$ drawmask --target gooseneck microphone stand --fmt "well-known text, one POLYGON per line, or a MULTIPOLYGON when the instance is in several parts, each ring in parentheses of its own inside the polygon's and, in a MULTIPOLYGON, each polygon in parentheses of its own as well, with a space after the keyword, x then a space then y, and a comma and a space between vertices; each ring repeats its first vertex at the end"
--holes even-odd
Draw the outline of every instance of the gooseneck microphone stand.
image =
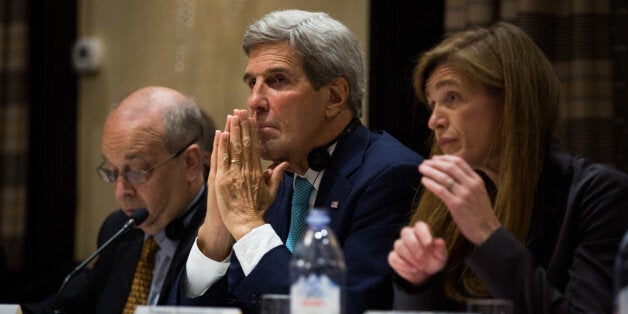
POLYGON ((132 226, 137 226, 144 222, 148 216, 148 211, 144 208, 139 208, 132 213, 129 220, 111 237, 93 253, 67 275, 64 280, 58 291, 54 309, 55 314, 63 314, 63 293, 68 284, 73 277, 84 269, 93 259, 99 255, 101 251, 123 234, 129 231, 132 226))

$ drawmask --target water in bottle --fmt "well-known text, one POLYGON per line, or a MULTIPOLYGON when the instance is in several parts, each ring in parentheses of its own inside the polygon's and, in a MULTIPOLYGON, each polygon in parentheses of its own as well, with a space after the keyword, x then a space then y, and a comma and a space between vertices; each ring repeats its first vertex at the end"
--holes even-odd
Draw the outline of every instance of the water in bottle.
POLYGON ((334 314, 344 313, 346 269, 343 255, 335 236, 329 225, 330 220, 327 210, 319 208, 312 208, 306 220, 309 227, 295 247, 290 265, 291 291, 291 314, 324 313, 334 314))

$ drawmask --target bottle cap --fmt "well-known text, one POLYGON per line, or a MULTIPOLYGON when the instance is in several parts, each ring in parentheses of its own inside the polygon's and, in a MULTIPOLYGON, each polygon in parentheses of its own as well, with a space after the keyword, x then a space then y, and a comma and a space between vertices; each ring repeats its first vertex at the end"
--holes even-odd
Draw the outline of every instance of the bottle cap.
POLYGON ((312 208, 309 212, 309 214, 307 218, 307 223, 311 226, 321 226, 329 224, 330 220, 330 218, 326 209, 320 208, 312 208))

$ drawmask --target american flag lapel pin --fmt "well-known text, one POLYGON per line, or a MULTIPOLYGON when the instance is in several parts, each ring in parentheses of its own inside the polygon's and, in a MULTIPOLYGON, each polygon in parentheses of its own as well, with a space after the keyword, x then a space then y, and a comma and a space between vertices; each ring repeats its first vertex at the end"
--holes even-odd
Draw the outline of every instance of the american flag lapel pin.
POLYGON ((339 202, 337 201, 332 201, 330 207, 333 208, 338 208, 339 204, 339 202))

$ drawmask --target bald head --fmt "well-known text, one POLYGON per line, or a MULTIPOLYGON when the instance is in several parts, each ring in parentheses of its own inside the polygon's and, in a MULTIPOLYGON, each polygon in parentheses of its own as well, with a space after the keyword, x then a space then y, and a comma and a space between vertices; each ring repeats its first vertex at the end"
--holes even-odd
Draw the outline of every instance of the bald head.
POLYGON ((134 129, 136 134, 146 141, 162 143, 168 151, 173 152, 179 149, 182 142, 189 143, 194 141, 200 144, 200 140, 204 137, 203 119, 199 108, 191 98, 175 90, 165 87, 152 86, 139 89, 130 93, 114 105, 106 121, 103 136, 103 146, 106 140, 120 140, 115 137, 106 136, 109 131, 119 133, 134 129))
POLYGON ((138 89, 125 96, 117 103, 113 107, 111 114, 117 113, 130 115, 131 116, 151 112, 159 112, 171 107, 176 106, 180 103, 191 102, 193 103, 193 100, 177 91, 169 88, 156 86, 151 86, 138 89))

